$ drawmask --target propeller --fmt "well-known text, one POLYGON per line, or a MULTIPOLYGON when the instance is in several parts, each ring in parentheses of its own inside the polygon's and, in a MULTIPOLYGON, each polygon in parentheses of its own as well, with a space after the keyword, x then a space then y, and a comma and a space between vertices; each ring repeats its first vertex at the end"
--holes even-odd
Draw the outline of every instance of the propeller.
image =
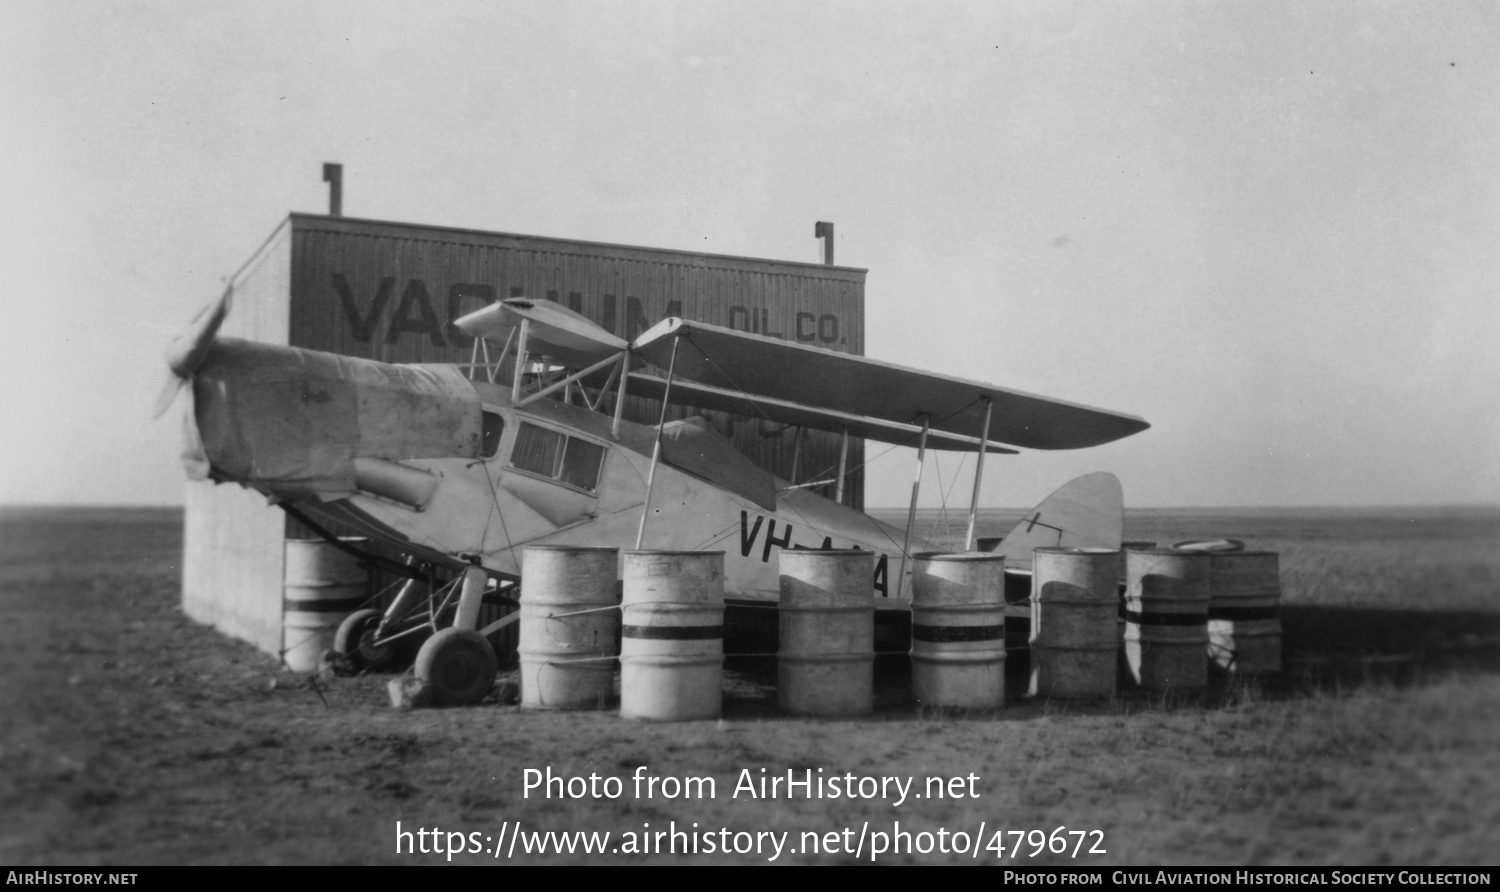
POLYGON ((173 403, 179 391, 190 382, 192 375, 205 361, 217 333, 228 313, 232 303, 232 286, 215 302, 203 308, 166 348, 165 357, 169 373, 156 401, 153 418, 160 418, 173 403))

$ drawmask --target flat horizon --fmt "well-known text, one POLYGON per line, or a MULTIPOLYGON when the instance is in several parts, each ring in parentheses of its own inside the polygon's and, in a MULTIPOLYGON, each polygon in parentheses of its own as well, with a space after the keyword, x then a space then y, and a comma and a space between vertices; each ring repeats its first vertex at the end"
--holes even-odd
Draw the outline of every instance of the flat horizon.
MULTIPOLYGON (((1312 511, 1437 511, 1500 512, 1500 503, 1427 503, 1423 504, 1392 504, 1336 505, 1327 504, 1246 506, 1242 505, 1126 505, 1125 511, 1239 512, 1312 511)), ((180 503, 9 502, 0 504, 0 511, 17 510, 91 510, 108 509, 131 510, 182 510, 185 506, 180 503)), ((1027 511, 1035 505, 983 506, 980 513, 989 512, 1027 511)), ((948 512, 967 514, 967 507, 940 507, 918 506, 918 513, 948 512)), ((863 513, 909 510, 907 505, 884 505, 864 507, 863 513)))

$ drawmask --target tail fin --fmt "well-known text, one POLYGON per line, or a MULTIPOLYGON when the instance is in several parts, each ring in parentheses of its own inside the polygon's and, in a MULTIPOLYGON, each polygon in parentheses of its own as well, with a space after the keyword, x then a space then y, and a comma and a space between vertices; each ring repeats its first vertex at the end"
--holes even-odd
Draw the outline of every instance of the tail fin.
POLYGON ((1034 508, 999 542, 984 541, 984 550, 1003 552, 1007 567, 1030 571, 1032 564, 1032 550, 1038 547, 1088 547, 1117 549, 1121 547, 1123 526, 1123 491, 1119 479, 1109 472, 1095 472, 1073 479, 1055 491, 1034 508))

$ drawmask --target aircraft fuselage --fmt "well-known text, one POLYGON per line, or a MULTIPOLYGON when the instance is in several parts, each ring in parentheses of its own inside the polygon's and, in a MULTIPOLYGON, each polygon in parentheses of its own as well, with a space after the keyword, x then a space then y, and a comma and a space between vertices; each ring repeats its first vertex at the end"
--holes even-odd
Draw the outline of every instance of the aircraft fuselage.
MULTIPOLYGON (((489 573, 506 578, 521 577, 526 545, 567 545, 635 548, 656 436, 655 428, 622 421, 618 437, 612 436, 610 417, 550 399, 536 400, 519 409, 511 405, 509 388, 474 382, 486 419, 486 454, 481 458, 419 459, 398 464, 430 474, 437 484, 421 509, 365 490, 342 500, 304 506, 309 511, 351 525, 424 556, 457 566, 477 560, 489 573)), ((901 566, 902 532, 849 507, 761 471, 767 485, 748 496, 662 461, 657 467, 641 548, 725 551, 726 596, 774 602, 780 586, 776 555, 783 549, 856 548, 877 553, 870 587, 875 597, 909 598, 893 581, 901 566)), ((733 448, 711 432, 694 445, 700 452, 733 448)), ((703 456, 707 463, 749 461, 737 454, 703 456)), ((930 543, 913 539, 912 551, 932 550, 930 543)))

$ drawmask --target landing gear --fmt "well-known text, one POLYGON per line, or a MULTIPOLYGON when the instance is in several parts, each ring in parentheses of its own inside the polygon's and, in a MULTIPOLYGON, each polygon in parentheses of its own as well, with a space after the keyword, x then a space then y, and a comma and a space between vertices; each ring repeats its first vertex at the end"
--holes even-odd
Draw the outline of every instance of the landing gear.
POLYGON ((379 642, 377 635, 382 616, 381 610, 365 609, 351 614, 343 621, 336 633, 333 648, 348 659, 354 671, 382 672, 394 668, 400 656, 397 646, 389 639, 379 642))
POLYGON ((429 684, 435 705, 467 705, 479 702, 492 688, 497 670, 497 659, 489 642, 476 631, 449 627, 437 632, 422 645, 415 662, 415 675, 429 684))

